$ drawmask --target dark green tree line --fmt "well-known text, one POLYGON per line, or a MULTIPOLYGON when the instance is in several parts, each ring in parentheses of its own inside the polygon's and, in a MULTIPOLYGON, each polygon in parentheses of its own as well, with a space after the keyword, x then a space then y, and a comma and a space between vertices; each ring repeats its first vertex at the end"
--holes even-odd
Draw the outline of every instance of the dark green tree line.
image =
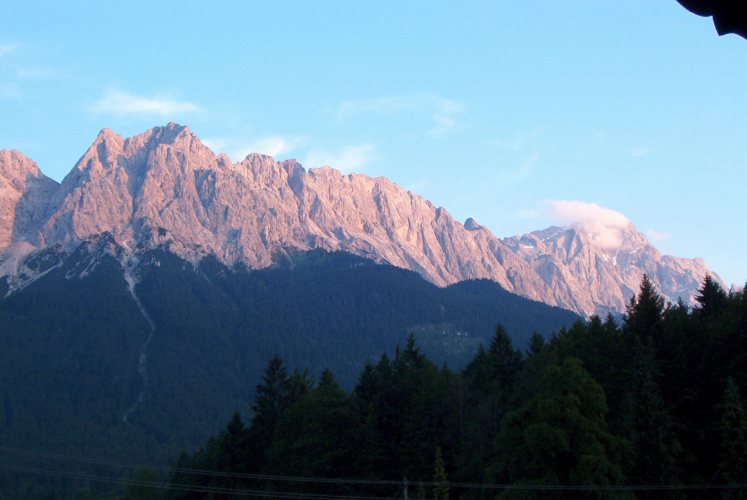
MULTIPOLYGON (((352 392, 343 391, 328 370, 314 380, 301 373, 287 374, 280 359, 272 360, 256 393, 253 418, 247 428, 238 415, 201 449, 180 459, 179 468, 251 472, 271 475, 399 481, 408 477, 413 499, 418 495, 453 498, 656 498, 663 492, 646 490, 645 486, 732 485, 747 482, 747 416, 744 405, 747 310, 746 292, 726 293, 710 276, 704 281, 693 310, 682 303, 666 304, 645 275, 638 293, 632 298, 622 322, 596 316, 555 333, 549 340, 533 335, 525 355, 513 347, 506 329, 499 325, 489 345, 482 348, 460 373, 433 364, 420 350, 412 334, 403 348, 364 367, 352 392), (543 491, 466 488, 454 483, 588 487, 581 491, 543 491), (639 490, 614 490, 619 485, 639 485, 639 490)), ((394 484, 299 484, 242 479, 244 486, 278 492, 388 496, 401 494, 401 487, 394 484)), ((744 488, 718 490, 726 498, 744 498, 744 488)), ((175 471, 172 484, 194 481, 196 476, 175 471)), ((199 493, 171 491, 170 498, 202 498, 199 493)), ((688 490, 666 492, 667 496, 689 497, 688 490)), ((210 484, 232 484, 223 478, 209 477, 210 484)))

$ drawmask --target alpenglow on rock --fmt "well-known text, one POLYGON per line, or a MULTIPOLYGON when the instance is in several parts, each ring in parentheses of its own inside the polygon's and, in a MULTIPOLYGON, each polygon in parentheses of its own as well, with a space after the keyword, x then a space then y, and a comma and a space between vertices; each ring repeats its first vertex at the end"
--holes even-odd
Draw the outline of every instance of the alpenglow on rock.
POLYGON ((703 259, 685 259, 661 254, 630 222, 617 227, 590 227, 583 223, 564 228, 554 227, 502 240, 514 251, 520 255, 570 309, 588 314, 624 313, 629 300, 638 290, 643 274, 647 274, 660 293, 673 303, 681 298, 685 303, 694 304, 697 291, 708 273, 720 282, 719 277, 708 270, 703 259))
MULTIPOLYGON (((622 307, 641 276, 637 268, 615 274, 602 265, 594 275, 581 273, 574 261, 559 256, 564 244, 551 245, 537 239, 538 252, 528 252, 511 239, 503 241, 470 218, 463 226, 447 212, 385 178, 355 174, 345 175, 327 166, 306 171, 295 159, 278 162, 269 156, 252 154, 237 163, 208 149, 188 128, 172 123, 126 139, 105 128, 60 185, 43 175, 32 161, 13 151, 0 153, 0 275, 14 272, 19 254, 55 245, 70 249, 87 239, 106 233, 132 252, 161 246, 193 261, 210 254, 227 264, 242 263, 252 268, 263 268, 296 251, 313 249, 340 250, 415 271, 433 283, 441 286, 472 278, 491 278, 509 291, 553 305, 559 305, 584 314, 622 307), (589 292, 590 285, 599 289, 589 292)), ((683 298, 690 298, 706 272, 704 265, 692 266, 687 260, 664 256, 656 262, 674 271, 651 273, 654 283, 665 291, 683 285, 683 298)))
POLYGON ((45 214, 50 196, 58 189, 58 183, 42 174, 35 163, 18 151, 10 150, 2 150, 0 154, 0 249, 6 247, 15 241, 20 240, 45 214))

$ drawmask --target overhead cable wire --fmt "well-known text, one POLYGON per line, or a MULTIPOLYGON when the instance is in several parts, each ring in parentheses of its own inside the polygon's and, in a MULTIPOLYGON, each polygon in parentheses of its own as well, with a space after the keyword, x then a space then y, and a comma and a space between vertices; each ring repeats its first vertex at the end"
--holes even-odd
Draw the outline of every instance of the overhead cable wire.
POLYGON ((0 464, 0 468, 10 471, 68 478, 89 481, 112 483, 117 484, 149 487, 179 491, 229 494, 239 496, 279 498, 292 498, 308 500, 335 500, 343 498, 354 500, 386 500, 391 497, 355 496, 347 494, 342 495, 315 493, 276 491, 271 491, 213 486, 194 485, 181 483, 168 483, 126 478, 121 478, 91 474, 79 473, 5 464, 0 464))
MULTIPOLYGON (((84 457, 80 457, 0 446, 0 452, 9 452, 63 461, 102 465, 140 470, 150 470, 204 476, 284 482, 328 484, 372 485, 387 486, 401 486, 403 481, 342 478, 329 478, 229 472, 211 470, 128 463, 84 457)), ((468 489, 555 491, 679 491, 747 489, 747 483, 707 484, 692 485, 680 484, 646 485, 573 485, 505 484, 450 482, 420 481, 412 481, 411 485, 440 486, 468 489)))

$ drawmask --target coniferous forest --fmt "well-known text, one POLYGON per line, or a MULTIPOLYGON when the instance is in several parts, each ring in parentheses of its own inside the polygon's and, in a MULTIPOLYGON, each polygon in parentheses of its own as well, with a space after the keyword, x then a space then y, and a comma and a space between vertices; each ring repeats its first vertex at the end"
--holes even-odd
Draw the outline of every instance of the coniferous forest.
POLYGON ((226 498, 235 493, 273 498, 520 498, 747 498, 747 416, 743 399, 747 381, 747 292, 726 293, 712 278, 705 278, 694 310, 681 303, 668 306, 645 276, 636 297, 632 298, 622 322, 595 317, 556 332, 548 342, 536 334, 524 353, 514 348, 504 327, 498 326, 492 339, 460 373, 435 365, 421 351, 413 335, 394 353, 364 367, 352 392, 344 391, 329 370, 313 380, 306 372, 288 371, 279 357, 270 361, 256 390, 252 416, 235 415, 218 434, 193 453, 184 452, 169 474, 169 490, 150 488, 147 480, 129 488, 133 496, 148 494, 170 498, 226 498))
MULTIPOLYGON (((726 292, 710 277, 703 282, 694 309, 682 303, 667 305, 646 277, 623 317, 581 319, 547 337, 537 333, 519 347, 512 329, 498 324, 491 338, 457 370, 426 356, 427 335, 417 331, 398 347, 362 367, 352 383, 329 369, 314 375, 278 355, 266 365, 257 385, 245 385, 246 394, 253 394, 253 402, 226 421, 229 411, 213 419, 205 435, 223 428, 200 445, 188 446, 170 466, 148 465, 156 462, 122 454, 113 433, 108 437, 113 454, 75 457, 67 450, 20 456, 6 439, 0 445, 6 457, 24 457, 5 464, 19 479, 1 485, 11 498, 212 499, 239 496, 267 498, 583 498, 747 498, 747 416, 744 399, 747 386, 747 292, 726 292), (59 477, 48 477, 53 462, 67 464, 65 470, 55 465, 59 477)), ((176 428, 189 413, 163 414, 161 425, 176 428)), ((211 406, 210 393, 204 391, 191 398, 192 407, 211 406)), ((6 423, 14 416, 5 396, 6 423)), ((41 429, 50 421, 36 420, 41 429)))
POLYGON ((86 488, 97 499, 118 486, 110 480, 129 479, 132 469, 117 466, 121 463, 169 467, 184 449, 192 451, 221 429, 236 410, 248 420, 258 383, 269 360, 277 353, 289 371, 307 369, 314 379, 327 367, 345 390, 352 391, 363 367, 385 353, 393 358, 397 344, 403 345, 409 333, 414 331, 419 349, 437 364, 461 370, 476 353, 479 345, 488 343, 497 322, 504 323, 514 344, 524 351, 534 330, 547 338, 562 326, 571 326, 578 315, 517 296, 486 280, 463 282, 440 289, 414 273, 342 253, 304 252, 268 269, 229 268, 207 257, 196 266, 162 250, 143 252, 137 287, 138 304, 129 291, 119 262, 108 254, 82 245, 73 255, 61 257, 49 250, 37 262, 44 275, 27 287, 8 295, 4 277, 0 281, 0 463, 0 498, 70 498, 86 488), (147 371, 141 371, 140 354, 147 345, 147 371))

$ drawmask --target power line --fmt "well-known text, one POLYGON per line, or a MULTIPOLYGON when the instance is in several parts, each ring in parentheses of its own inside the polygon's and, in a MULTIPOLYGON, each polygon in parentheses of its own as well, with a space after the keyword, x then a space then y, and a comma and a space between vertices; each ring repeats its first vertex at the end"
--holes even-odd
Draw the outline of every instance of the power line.
POLYGON ((348 494, 342 495, 276 491, 270 491, 213 486, 193 485, 181 483, 167 483, 137 479, 123 478, 90 474, 61 471, 31 467, 0 464, 0 468, 10 471, 60 477, 90 481, 103 482, 124 485, 131 485, 190 492, 219 493, 241 496, 279 498, 292 498, 308 500, 334 500, 342 498, 354 500, 386 500, 391 497, 353 496, 348 494))
MULTIPOLYGON (((342 478, 327 478, 227 472, 212 470, 138 464, 83 457, 77 457, 49 452, 44 452, 0 446, 0 452, 8 452, 68 462, 74 462, 133 469, 180 473, 190 475, 285 482, 362 485, 401 486, 403 481, 342 478)), ((543 491, 682 491, 747 489, 747 483, 684 485, 671 484, 663 485, 549 485, 527 484, 496 484, 422 481, 413 481, 413 485, 433 486, 442 485, 455 488, 469 489, 543 491)))
POLYGON ((333 478, 316 478, 292 476, 228 472, 202 469, 186 468, 131 463, 84 457, 78 457, 49 452, 43 452, 0 446, 0 451, 15 453, 37 457, 63 461, 83 463, 95 465, 105 465, 116 467, 132 469, 151 470, 166 472, 177 472, 187 474, 221 477, 275 481, 300 482, 328 483, 391 485, 400 485, 402 481, 388 480, 376 480, 333 478))

